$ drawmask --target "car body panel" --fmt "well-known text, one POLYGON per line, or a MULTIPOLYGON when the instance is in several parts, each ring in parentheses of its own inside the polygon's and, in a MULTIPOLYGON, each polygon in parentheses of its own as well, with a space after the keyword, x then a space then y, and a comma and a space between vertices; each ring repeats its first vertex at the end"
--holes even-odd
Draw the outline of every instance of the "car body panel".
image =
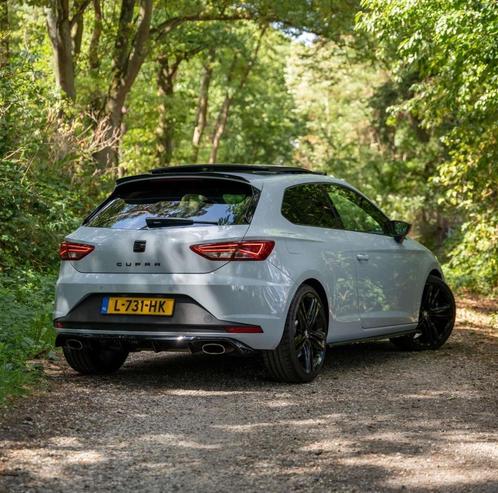
POLYGON ((352 238, 351 251, 356 259, 357 271, 358 302, 363 329, 368 329, 386 326, 400 325, 417 322, 420 301, 425 281, 420 275, 420 271, 425 271, 431 259, 424 252, 413 240, 407 239, 400 244, 388 236, 356 232, 349 232, 352 238))

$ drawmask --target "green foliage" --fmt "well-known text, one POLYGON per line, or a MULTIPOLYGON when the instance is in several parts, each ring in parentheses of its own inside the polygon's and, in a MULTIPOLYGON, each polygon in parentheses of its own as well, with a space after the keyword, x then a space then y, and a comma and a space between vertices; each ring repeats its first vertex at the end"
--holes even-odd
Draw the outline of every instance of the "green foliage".
POLYGON ((377 55, 388 66, 395 81, 410 81, 408 92, 390 110, 393 115, 407 114, 418 121, 421 128, 436 138, 441 148, 441 162, 429 178, 438 194, 438 202, 448 209, 452 208, 459 221, 454 225, 461 228, 452 242, 449 266, 455 279, 467 287, 488 291, 498 285, 498 199, 497 195, 498 171, 496 164, 498 156, 498 4, 494 1, 429 0, 418 2, 407 2, 403 0, 365 0, 363 4, 366 11, 359 16, 359 27, 371 35, 377 55))
POLYGON ((32 270, 19 270, 8 275, 0 273, 0 298, 2 302, 2 310, 0 310, 0 405, 4 403, 7 397, 14 394, 23 394, 26 390, 26 385, 32 383, 39 375, 36 367, 27 362, 31 359, 47 354, 53 346, 54 333, 51 328, 53 289, 55 274, 41 274, 32 270))

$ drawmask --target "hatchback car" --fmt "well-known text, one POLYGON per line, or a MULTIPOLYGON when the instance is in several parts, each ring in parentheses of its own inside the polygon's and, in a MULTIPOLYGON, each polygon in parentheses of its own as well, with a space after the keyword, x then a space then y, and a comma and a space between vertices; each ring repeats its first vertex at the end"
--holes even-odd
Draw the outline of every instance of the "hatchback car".
POLYGON ((391 220, 360 192, 343 181, 299 168, 275 166, 221 165, 192 165, 158 169, 146 174, 119 179, 112 194, 85 219, 81 227, 67 237, 60 247, 61 267, 56 290, 55 324, 57 339, 70 366, 83 374, 101 374, 118 370, 132 350, 169 351, 182 350, 212 354, 261 352, 270 375, 281 382, 310 382, 323 367, 327 346, 363 340, 389 338, 397 347, 410 350, 437 349, 448 339, 455 321, 455 303, 435 256, 427 249, 407 236, 410 224, 391 220))

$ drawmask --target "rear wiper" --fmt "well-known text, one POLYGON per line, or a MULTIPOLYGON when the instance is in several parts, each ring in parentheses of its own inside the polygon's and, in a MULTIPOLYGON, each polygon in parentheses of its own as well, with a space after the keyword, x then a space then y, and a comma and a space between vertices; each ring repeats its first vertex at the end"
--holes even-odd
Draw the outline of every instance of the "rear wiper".
POLYGON ((178 218, 146 218, 147 227, 152 228, 156 228, 172 226, 186 226, 196 224, 203 224, 218 225, 218 222, 210 221, 202 221, 190 219, 178 218))

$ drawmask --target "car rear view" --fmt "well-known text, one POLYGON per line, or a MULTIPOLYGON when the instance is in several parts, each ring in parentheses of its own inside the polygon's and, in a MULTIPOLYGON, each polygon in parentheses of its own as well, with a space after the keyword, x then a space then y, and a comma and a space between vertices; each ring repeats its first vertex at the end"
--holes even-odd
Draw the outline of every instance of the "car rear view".
POLYGON ((107 373, 119 368, 131 350, 186 350, 217 354, 232 351, 242 352, 269 348, 278 342, 284 306, 276 307, 275 299, 285 300, 290 281, 268 260, 274 249, 274 240, 254 237, 250 232, 252 219, 258 206, 261 190, 242 177, 211 174, 163 174, 159 173, 120 179, 112 195, 88 217, 80 228, 66 238, 60 248, 61 268, 57 288, 55 319, 58 345, 63 347, 66 358, 73 368, 83 373, 107 373))

